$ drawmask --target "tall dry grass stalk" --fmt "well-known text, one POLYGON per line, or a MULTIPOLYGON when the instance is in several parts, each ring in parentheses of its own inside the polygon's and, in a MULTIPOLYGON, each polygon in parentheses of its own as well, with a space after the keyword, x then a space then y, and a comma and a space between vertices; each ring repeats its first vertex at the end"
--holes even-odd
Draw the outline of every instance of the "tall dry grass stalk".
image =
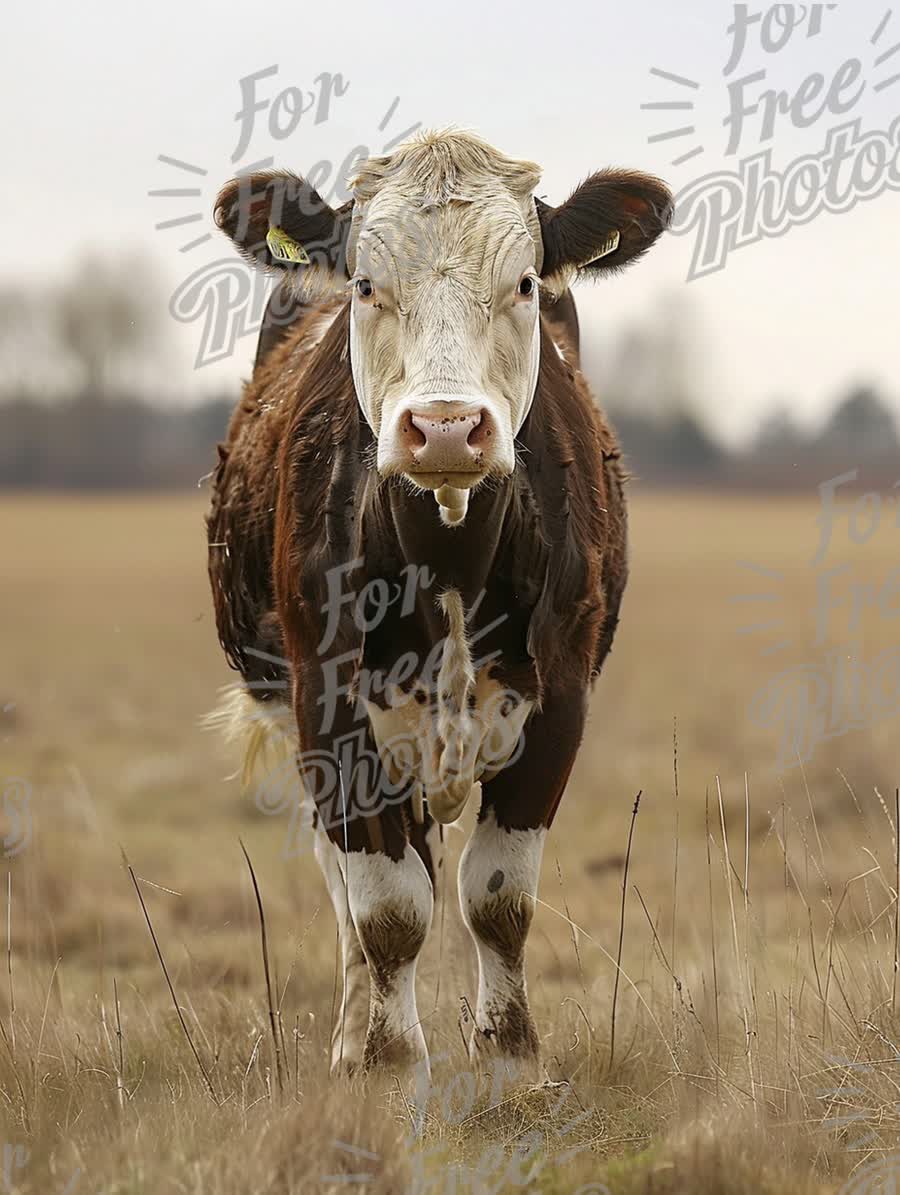
POLYGON ((198 1051, 186 1022, 168 969, 136 876, 131 865, 125 862, 141 907, 147 927, 149 931, 182 1031, 205 1082, 209 1095, 215 1103, 219 1102, 209 1073, 198 1051))
POLYGON ((615 1054, 616 1017, 619 985, 619 978, 622 972, 621 967, 625 925, 625 909, 627 894, 628 875, 634 831, 642 793, 638 791, 633 806, 623 868, 618 939, 610 1024, 610 1041, 608 1070, 612 1070, 615 1054))
POLYGON ((263 904, 253 865, 244 843, 240 840, 240 846, 248 867, 255 896, 259 919, 263 968, 266 991, 267 1004, 278 1087, 280 1097, 284 1094, 283 1056, 284 1044, 279 1032, 280 1019, 277 1012, 274 999, 270 969, 267 931, 263 904))

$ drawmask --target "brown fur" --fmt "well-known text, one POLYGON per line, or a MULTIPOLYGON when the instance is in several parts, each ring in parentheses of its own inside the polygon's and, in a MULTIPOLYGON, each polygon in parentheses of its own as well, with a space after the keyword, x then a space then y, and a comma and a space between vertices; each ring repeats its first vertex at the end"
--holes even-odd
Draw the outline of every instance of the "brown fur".
POLYGON ((620 170, 608 170, 595 173, 582 183, 564 203, 554 208, 536 200, 544 251, 542 277, 549 278, 568 268, 578 268, 583 274, 590 275, 617 271, 642 256, 670 224, 673 213, 672 194, 662 181, 644 173, 620 170), (616 250, 597 258, 596 254, 608 236, 617 231, 621 236, 616 250))
MULTIPOLYGON (((527 726, 525 759, 532 775, 523 789, 522 761, 499 772, 485 787, 485 805, 494 804, 501 824, 535 826, 552 819, 582 734, 586 690, 611 647, 626 577, 625 508, 618 446, 578 370, 556 353, 544 316, 541 366, 534 404, 518 438, 519 462, 512 477, 473 493, 466 523, 452 530, 439 527, 432 495, 411 493, 398 482, 382 483, 371 466, 375 442, 356 402, 349 365, 347 305, 332 305, 333 324, 314 346, 322 309, 302 310, 292 328, 265 353, 234 415, 216 474, 209 522, 210 572, 221 646, 261 700, 283 694, 291 678, 302 751, 329 750, 335 738, 356 728, 349 703, 339 702, 336 725, 320 730, 325 678, 317 648, 324 630, 325 570, 360 557, 362 564, 345 588, 362 588, 371 578, 395 579, 409 562, 430 567, 439 583, 419 596, 413 618, 390 618, 363 638, 347 608, 329 656, 351 653, 337 673, 347 685, 360 665, 387 670, 402 652, 412 650, 422 659, 445 632, 434 599, 442 587, 458 588, 468 606, 485 590, 474 629, 503 614, 504 623, 483 642, 483 651, 501 650, 500 681, 541 706, 527 726)), ((373 819, 356 817, 347 845, 383 850, 397 858, 413 832, 408 801, 397 801, 373 819)), ((362 787, 344 797, 354 809, 366 801, 362 787)))
MULTIPOLYGON (((264 173, 223 188, 215 216, 243 255, 264 268, 278 267, 265 242, 270 227, 281 227, 311 255, 309 264, 287 266, 265 314, 253 374, 221 448, 209 520, 210 570, 220 641, 250 691, 260 702, 291 694, 301 782, 316 804, 315 823, 340 850, 403 858, 405 883, 412 883, 420 857, 434 886, 429 804, 442 818, 456 816, 471 791, 475 768, 437 788, 396 759, 396 739, 382 761, 371 726, 403 725, 415 702, 384 716, 397 697, 385 682, 414 697, 429 728, 424 734, 408 719, 417 759, 432 749, 442 770, 452 749, 478 749, 476 683, 497 692, 501 719, 517 709, 528 721, 505 765, 482 758, 480 820, 495 819, 501 860, 507 833, 551 826, 581 742, 590 688, 612 646, 627 574, 624 478, 616 437, 593 401, 580 370, 578 317, 568 285, 574 277, 612 271, 641 255, 663 231, 672 213, 666 186, 646 174, 606 171, 592 176, 556 209, 531 199, 539 168, 504 157, 472 135, 450 131, 423 135, 390 157, 365 163, 354 183, 354 202, 334 212, 297 176, 264 173), (480 189, 506 185, 534 242, 534 268, 540 275, 540 365, 533 401, 515 438, 515 465, 508 477, 490 478, 469 493, 465 519, 445 526, 434 495, 377 473, 378 444, 357 400, 350 361, 350 300, 321 301, 355 270, 357 219, 398 174, 406 179, 393 200, 399 222, 422 207, 469 202, 480 189), (374 611, 358 606, 371 585, 394 600, 374 611)), ((472 892, 464 855, 460 879, 468 924, 483 958, 493 956, 505 977, 480 993, 472 1055, 535 1062, 539 1041, 525 994, 524 951, 533 908, 524 890, 509 891, 502 866, 477 881, 487 892, 472 892)), ((398 1023, 396 1001, 407 1002, 428 920, 420 907, 394 908, 392 895, 353 915, 370 985, 369 1021, 363 1050, 355 1042, 350 1062, 397 1067, 414 1062, 426 1047, 398 1023)), ((497 386, 515 411, 515 368, 510 364, 497 386)), ((537 867, 544 834, 525 836, 537 867)), ((359 974, 347 988, 359 995, 359 974)))

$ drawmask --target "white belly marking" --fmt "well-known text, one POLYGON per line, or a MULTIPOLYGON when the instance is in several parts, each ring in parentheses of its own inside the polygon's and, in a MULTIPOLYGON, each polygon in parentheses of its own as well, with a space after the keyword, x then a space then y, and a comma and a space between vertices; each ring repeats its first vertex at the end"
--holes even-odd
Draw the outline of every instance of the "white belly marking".
MULTIPOLYGON (((434 692, 429 693, 420 681, 407 694, 395 689, 384 694, 389 704, 385 709, 368 700, 366 708, 381 760, 393 783, 417 779, 433 813, 439 821, 448 787, 455 793, 460 786, 467 788, 461 799, 463 805, 474 782, 488 779, 517 758, 521 750, 524 726, 532 708, 531 702, 508 690, 490 676, 490 667, 478 671, 466 710, 454 711, 438 710, 434 692), (449 733, 455 737, 453 765, 450 770, 441 766, 447 744, 443 738, 449 733)), ((460 798, 451 800, 454 808, 460 798)))

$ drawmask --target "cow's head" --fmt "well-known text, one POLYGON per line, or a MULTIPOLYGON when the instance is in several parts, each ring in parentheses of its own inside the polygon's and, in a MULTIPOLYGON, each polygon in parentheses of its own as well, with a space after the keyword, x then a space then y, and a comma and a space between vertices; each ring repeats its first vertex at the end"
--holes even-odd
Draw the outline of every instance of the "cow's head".
POLYGON ((515 438, 527 415, 535 393, 540 353, 539 304, 554 301, 576 277, 614 272, 645 252, 671 220, 672 195, 661 181, 641 173, 609 170, 593 174, 558 208, 534 198, 541 171, 534 163, 507 158, 471 134, 452 131, 420 135, 391 155, 366 160, 351 181, 353 200, 335 211, 304 180, 288 174, 259 174, 229 183, 217 198, 216 220, 254 264, 293 272, 297 285, 347 286, 350 291, 350 357, 359 404, 378 441, 377 468, 384 477, 402 475, 423 489, 434 490, 450 521, 465 508, 464 492, 487 478, 509 475, 515 467, 515 438))

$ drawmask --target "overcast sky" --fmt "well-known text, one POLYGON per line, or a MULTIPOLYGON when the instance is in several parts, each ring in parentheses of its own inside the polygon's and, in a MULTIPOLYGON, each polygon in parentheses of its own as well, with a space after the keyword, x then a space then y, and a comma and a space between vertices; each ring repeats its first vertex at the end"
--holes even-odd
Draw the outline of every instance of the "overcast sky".
MULTIPOLYGON (((142 245, 171 291, 193 272, 228 255, 221 234, 184 253, 178 249, 209 232, 213 195, 239 167, 272 154, 277 164, 302 172, 324 158, 338 165, 359 144, 379 153, 389 138, 414 123, 471 127, 508 154, 533 159, 545 168, 539 193, 557 203, 590 171, 611 164, 651 170, 680 192, 714 171, 735 172, 741 159, 771 148, 773 169, 783 171, 800 155, 820 155, 833 128, 859 118, 861 132, 887 131, 900 112, 900 81, 877 89, 900 71, 900 8, 885 22, 887 0, 844 0, 832 10, 816 3, 778 51, 772 47, 785 32, 769 17, 767 53, 757 23, 750 27, 742 59, 725 79, 733 4, 693 0, 689 12, 668 0, 644 0, 642 4, 453 2, 430 6, 409 0, 307 5, 155 0, 153 4, 90 2, 72 5, 35 1, 10 7, 4 17, 4 207, 0 230, 0 276, 5 283, 61 274, 88 246, 123 256, 142 245), (242 78, 277 64, 278 74, 258 82, 258 98, 272 101, 284 88, 314 89, 321 72, 340 73, 348 88, 331 99, 329 118, 316 126, 311 109, 286 140, 271 135, 268 109, 260 113, 247 151, 234 163, 242 78), (767 77, 744 88, 752 101, 768 86, 794 94, 813 71, 825 76, 820 96, 810 82, 804 128, 782 113, 765 141, 760 114, 748 115, 736 152, 726 155, 729 82, 762 69, 767 77), (818 110, 840 64, 856 56, 862 67, 832 93, 839 112, 818 110), (199 187, 199 197, 157 197, 150 190, 199 187), (156 231, 156 224, 195 213, 202 219, 156 231), (205 170, 196 174, 157 160, 161 154, 205 170), (642 110, 642 104, 675 101, 694 108, 642 110), (695 130, 669 139, 649 139, 681 127, 695 130), (400 102, 383 131, 378 127, 397 95, 400 102), (681 82, 651 74, 651 67, 679 77, 681 82)), ((582 321, 595 355, 628 323, 652 318, 667 305, 689 305, 701 334, 696 372, 699 396, 722 431, 736 435, 776 400, 790 400, 799 418, 812 423, 851 383, 872 381, 900 412, 898 313, 900 198, 896 189, 861 200, 839 215, 828 212, 728 254, 723 269, 687 283, 698 232, 667 236, 628 274, 578 292, 582 321)), ((182 350, 171 355, 177 390, 199 392, 246 377, 256 338, 245 335, 227 360, 193 371, 201 324, 172 322, 182 350)), ((877 191, 880 166, 873 148, 867 183, 877 191)))

